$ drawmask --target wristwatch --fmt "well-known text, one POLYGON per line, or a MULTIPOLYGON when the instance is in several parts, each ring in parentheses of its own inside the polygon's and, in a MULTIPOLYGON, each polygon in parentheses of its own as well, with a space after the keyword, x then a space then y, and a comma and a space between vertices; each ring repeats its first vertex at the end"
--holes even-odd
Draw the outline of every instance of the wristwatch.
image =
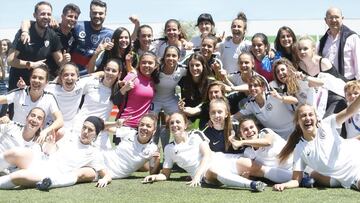
POLYGON ((29 61, 26 62, 26 67, 27 69, 31 69, 31 62, 29 61))

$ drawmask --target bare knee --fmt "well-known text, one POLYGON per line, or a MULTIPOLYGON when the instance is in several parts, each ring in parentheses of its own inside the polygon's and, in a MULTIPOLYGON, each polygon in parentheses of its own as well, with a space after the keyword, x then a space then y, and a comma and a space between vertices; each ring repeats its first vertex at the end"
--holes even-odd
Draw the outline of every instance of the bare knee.
POLYGON ((217 174, 210 169, 210 170, 209 170, 205 173, 205 177, 207 182, 213 184, 221 185, 221 184, 217 179, 217 174))
POLYGON ((34 187, 36 183, 42 179, 42 177, 27 170, 18 170, 20 171, 16 171, 10 174, 11 182, 12 180, 13 184, 20 186, 29 187, 34 187))
POLYGON ((241 176, 248 178, 250 175, 251 171, 252 163, 251 159, 245 158, 239 158, 236 162, 236 166, 238 174, 241 176))
POLYGON ((13 148, 15 149, 7 150, 8 151, 4 152, 4 156, 5 160, 11 164, 23 169, 28 167, 30 163, 31 163, 33 158, 33 154, 31 150, 27 148, 13 148))
POLYGON ((146 162, 141 168, 136 171, 140 172, 146 172, 150 170, 149 162, 146 162))
POLYGON ((78 179, 77 180, 78 183, 85 182, 91 182, 95 179, 96 175, 96 173, 94 169, 89 167, 86 167, 79 169, 77 172, 78 179))

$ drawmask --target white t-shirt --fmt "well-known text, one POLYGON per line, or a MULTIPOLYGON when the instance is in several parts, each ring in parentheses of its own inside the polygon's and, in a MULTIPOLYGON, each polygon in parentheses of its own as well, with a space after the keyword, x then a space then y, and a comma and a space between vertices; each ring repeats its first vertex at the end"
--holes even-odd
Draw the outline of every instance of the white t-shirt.
POLYGON ((340 137, 336 129, 341 127, 336 122, 336 113, 322 120, 320 128, 318 128, 316 137, 310 141, 306 141, 305 139, 301 138, 294 150, 294 158, 293 171, 303 171, 307 165, 308 166, 323 175, 331 177, 341 182, 342 186, 349 189, 352 183, 360 178, 360 159, 357 157, 360 152, 360 142, 357 140, 346 140, 340 137))
MULTIPOLYGON (((251 41, 247 40, 243 40, 240 44, 236 44, 230 39, 231 40, 226 40, 219 44, 219 51, 221 55, 221 57, 220 58, 223 64, 223 68, 228 72, 226 73, 234 73, 238 71, 239 71, 238 60, 239 55, 244 52, 249 52, 250 50, 251 45, 251 41)), ((234 74, 229 76, 229 78, 231 82, 235 85, 240 85, 239 83, 239 79, 240 75, 238 74, 234 74)))
POLYGON ((80 80, 75 83, 75 87, 72 91, 68 91, 64 90, 62 86, 59 84, 54 83, 50 83, 46 86, 45 90, 52 93, 55 97, 58 103, 61 112, 63 116, 64 123, 64 127, 68 128, 72 128, 72 127, 74 120, 73 120, 78 112, 80 104, 84 89, 84 87, 88 81, 93 79, 93 77, 82 77, 80 80))
POLYGON ((55 112, 60 111, 56 100, 53 94, 50 93, 46 91, 44 91, 43 95, 36 101, 35 102, 31 101, 31 98, 29 92, 29 87, 24 88, 26 89, 17 89, 8 93, 6 96, 8 104, 14 103, 14 114, 13 121, 18 122, 22 124, 25 124, 26 117, 32 108, 37 107, 41 107, 45 112, 47 117, 51 115, 55 112))
POLYGON ((74 139, 68 139, 66 144, 60 146, 57 151, 49 155, 45 155, 41 153, 37 153, 28 169, 33 173, 43 178, 47 177, 51 178, 53 182, 58 183, 65 182, 61 179, 65 176, 71 175, 72 172, 83 167, 88 167, 92 168, 96 171, 99 171, 105 169, 105 167, 102 161, 101 154, 97 148, 92 145, 85 145, 81 143, 78 135, 70 136, 74 139))
MULTIPOLYGON (((160 82, 159 83, 155 85, 156 91, 153 101, 154 108, 151 110, 157 113, 169 103, 169 104, 173 104, 177 105, 172 109, 178 109, 177 107, 178 99, 175 94, 175 89, 178 83, 181 79, 182 77, 186 75, 187 69, 181 66, 178 66, 174 72, 172 74, 168 75, 162 72, 160 72, 159 78, 160 82)), ((172 112, 165 112, 168 113, 174 113, 172 112)))
POLYGON ((271 167, 280 167, 286 169, 291 169, 292 165, 292 157, 288 159, 286 163, 282 164, 279 163, 279 159, 277 157, 281 150, 282 150, 286 143, 286 141, 272 130, 268 128, 265 128, 260 131, 258 135, 260 139, 265 137, 265 135, 269 133, 271 134, 273 143, 269 146, 264 147, 260 147, 257 149, 252 148, 254 147, 247 147, 244 152, 244 156, 253 159, 262 165, 263 165, 271 167))
POLYGON ((84 87, 84 91, 83 92, 85 96, 83 105, 78 113, 75 118, 75 122, 74 129, 79 132, 84 121, 88 116, 97 116, 105 121, 109 118, 111 110, 112 110, 113 104, 110 100, 111 92, 111 88, 104 86, 100 78, 93 78, 86 83, 84 87))
MULTIPOLYGON (((162 58, 164 57, 164 53, 167 46, 168 48, 169 44, 167 42, 163 41, 160 41, 156 44, 155 53, 158 58, 162 58)), ((179 61, 181 61, 187 57, 187 56, 191 54, 192 51, 190 50, 185 50, 182 46, 177 48, 181 49, 180 50, 180 54, 179 61)))
MULTIPOLYGON (((308 86, 308 82, 306 81, 298 80, 299 87, 299 91, 295 95, 298 100, 298 105, 303 104, 307 104, 312 106, 315 107, 317 115, 319 118, 323 118, 324 114, 325 114, 328 96, 328 90, 322 87, 316 87, 318 88, 310 87, 308 86)), ((284 85, 279 86, 275 80, 268 83, 271 87, 284 89, 284 85)), ((287 105, 288 107, 291 111, 295 111, 297 105, 287 105)), ((290 95, 287 93, 285 93, 285 95, 290 95)))
POLYGON ((114 149, 102 151, 102 156, 104 160, 104 164, 111 174, 112 178, 124 178, 129 176, 144 165, 146 161, 150 160, 158 150, 157 145, 151 141, 147 144, 143 144, 139 143, 138 138, 137 131, 135 130, 128 131, 124 134, 123 129, 119 128, 116 132, 116 136, 121 138, 121 141, 118 146, 114 149))
POLYGON ((260 108, 258 104, 255 101, 255 99, 251 99, 245 104, 244 108, 239 111, 243 115, 247 115, 254 114, 264 127, 271 129, 281 136, 283 139, 287 140, 287 139, 293 131, 295 127, 293 121, 293 113, 279 100, 270 95, 266 95, 264 106, 260 108))
POLYGON ((0 124, 0 153, 2 153, 7 150, 11 149, 15 147, 30 147, 34 144, 34 140, 29 141, 25 141, 23 138, 23 133, 24 127, 22 124, 11 121, 12 122, 10 122, 6 124, 0 124))
POLYGON ((208 145, 208 141, 205 137, 201 131, 197 131, 195 132, 190 132, 186 141, 179 144, 172 142, 165 146, 164 155, 164 159, 163 168, 171 169, 174 163, 185 170, 194 178, 196 171, 199 166, 202 159, 202 155, 200 151, 200 145, 206 141, 208 145))
POLYGON ((182 77, 186 75, 187 69, 179 65, 176 69, 172 74, 168 75, 162 72, 160 72, 159 77, 160 82, 159 83, 155 85, 156 91, 154 101, 166 101, 174 99, 175 95, 175 88, 182 77))

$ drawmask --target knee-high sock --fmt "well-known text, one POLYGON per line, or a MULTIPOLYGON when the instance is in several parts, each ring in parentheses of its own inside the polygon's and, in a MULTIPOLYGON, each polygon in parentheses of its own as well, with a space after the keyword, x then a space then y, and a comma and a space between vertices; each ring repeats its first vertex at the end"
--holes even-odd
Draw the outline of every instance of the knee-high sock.
POLYGON ((7 168, 11 166, 11 164, 6 161, 4 157, 4 156, 3 152, 1 155, 0 153, 0 171, 2 171, 7 168))
POLYGON ((10 189, 15 188, 16 185, 11 181, 11 179, 10 175, 6 175, 1 177, 0 178, 0 189, 10 189))
POLYGON ((50 178, 52 181, 52 183, 50 187, 51 188, 65 187, 75 185, 77 181, 78 177, 76 173, 72 172, 64 174, 60 177, 52 178, 50 176, 50 178))
POLYGON ((264 173, 264 177, 274 182, 279 183, 283 183, 288 181, 291 180, 292 176, 292 171, 291 171, 284 169, 280 168, 272 167, 263 166, 264 173))
POLYGON ((217 174, 217 179, 223 184, 227 186, 233 187, 250 188, 250 184, 252 181, 241 176, 237 174, 228 173, 224 172, 222 172, 217 174))

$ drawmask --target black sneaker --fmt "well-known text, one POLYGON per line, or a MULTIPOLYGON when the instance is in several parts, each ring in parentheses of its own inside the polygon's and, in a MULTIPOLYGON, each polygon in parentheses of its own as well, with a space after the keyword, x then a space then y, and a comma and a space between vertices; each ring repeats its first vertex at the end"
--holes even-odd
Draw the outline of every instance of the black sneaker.
POLYGON ((218 188, 221 186, 217 185, 211 183, 207 183, 205 179, 203 178, 201 181, 201 187, 206 188, 218 188))
POLYGON ((354 190, 358 190, 359 191, 358 187, 357 186, 358 181, 356 180, 354 180, 350 187, 350 188, 354 190))
POLYGON ((50 187, 52 184, 52 182, 50 178, 44 178, 44 179, 36 183, 36 188, 41 191, 48 191, 50 187))
POLYGON ((260 181, 252 181, 250 185, 251 190, 255 192, 262 192, 264 191, 266 186, 267 186, 266 184, 260 181))

